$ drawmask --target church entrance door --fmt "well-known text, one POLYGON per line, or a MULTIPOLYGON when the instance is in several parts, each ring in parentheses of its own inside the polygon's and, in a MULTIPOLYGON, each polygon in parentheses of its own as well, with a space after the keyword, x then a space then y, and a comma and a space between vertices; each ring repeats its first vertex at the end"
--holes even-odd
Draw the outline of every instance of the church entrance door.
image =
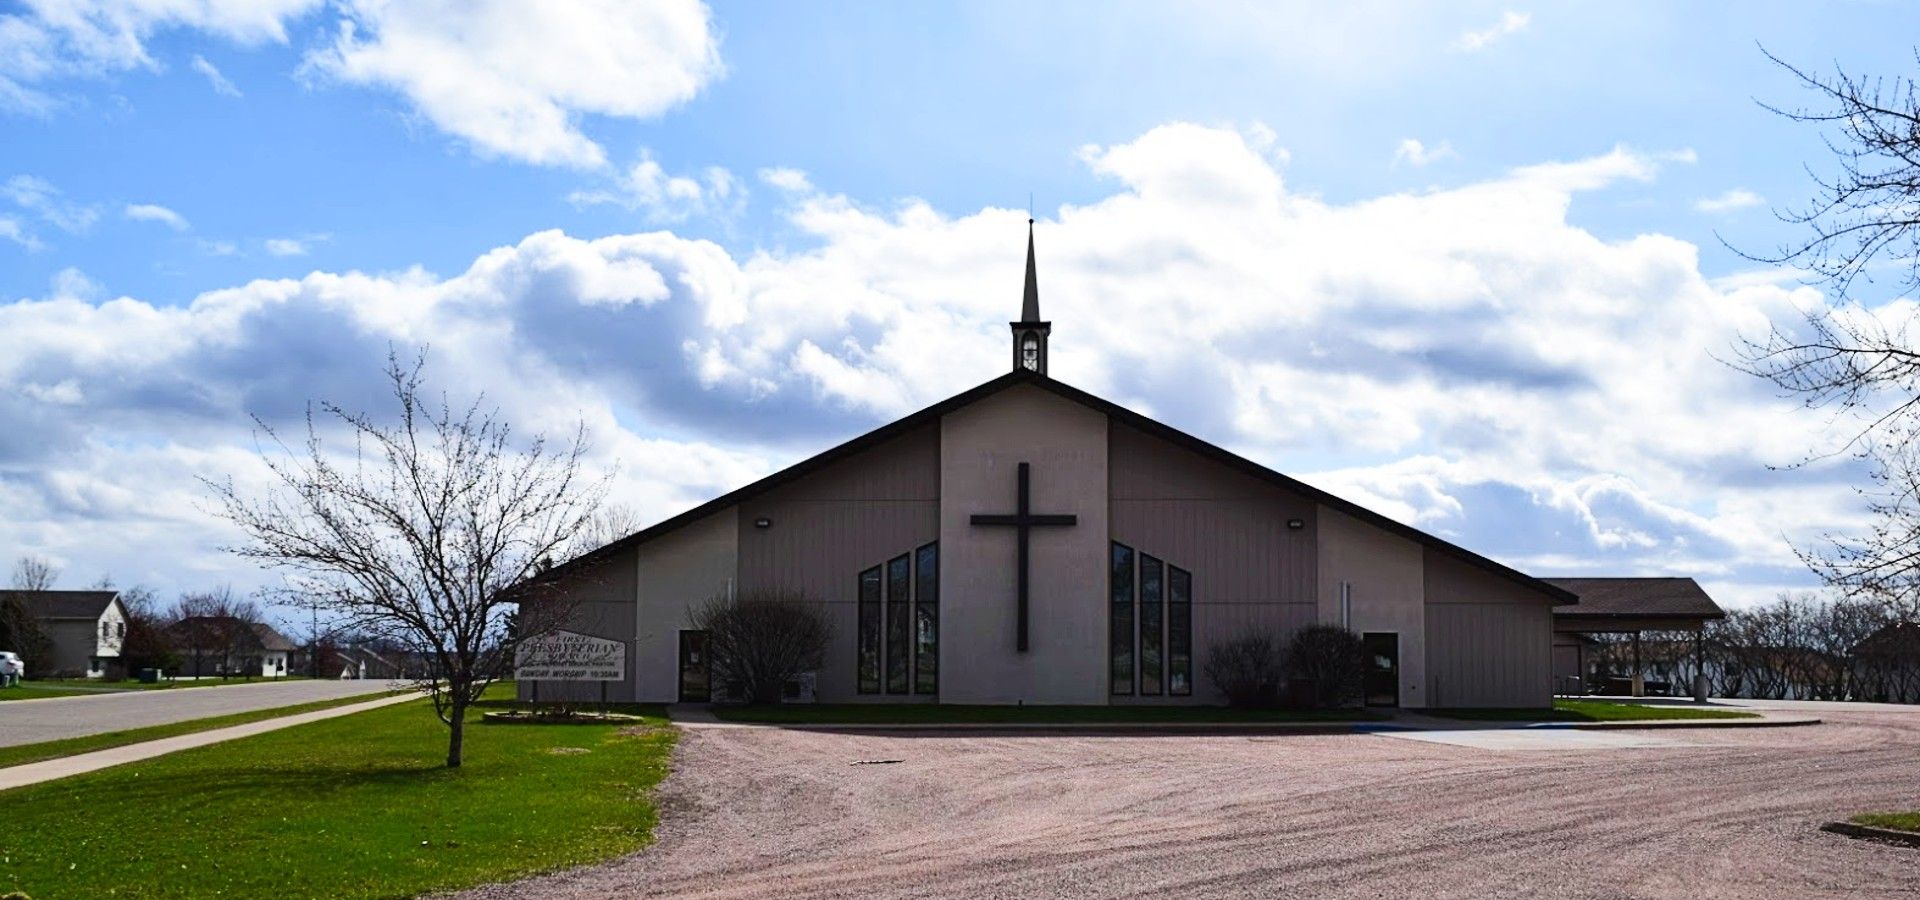
POLYGON ((680 702, 708 702, 710 698, 710 669, 707 651, 707 635, 705 631, 684 630, 679 632, 678 672, 679 680, 677 697, 680 702))
POLYGON ((1362 638, 1368 662, 1364 682, 1364 701, 1367 706, 1382 707, 1398 707, 1398 633, 1366 633, 1362 638))

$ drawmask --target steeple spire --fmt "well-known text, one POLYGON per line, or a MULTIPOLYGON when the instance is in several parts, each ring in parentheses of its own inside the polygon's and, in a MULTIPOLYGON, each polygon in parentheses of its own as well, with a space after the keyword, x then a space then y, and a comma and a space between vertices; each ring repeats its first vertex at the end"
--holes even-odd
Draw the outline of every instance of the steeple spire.
POLYGON ((1024 291, 1021 319, 1011 323, 1013 342, 1013 367, 1015 371, 1026 370, 1045 375, 1047 371, 1048 339, 1050 331, 1050 323, 1040 319, 1034 232, 1034 221, 1030 216, 1024 291))
POLYGON ((1021 319, 1024 322, 1040 322, 1037 271, 1033 230, 1034 220, 1029 218, 1029 238, 1027 250, 1025 282, 1021 319))

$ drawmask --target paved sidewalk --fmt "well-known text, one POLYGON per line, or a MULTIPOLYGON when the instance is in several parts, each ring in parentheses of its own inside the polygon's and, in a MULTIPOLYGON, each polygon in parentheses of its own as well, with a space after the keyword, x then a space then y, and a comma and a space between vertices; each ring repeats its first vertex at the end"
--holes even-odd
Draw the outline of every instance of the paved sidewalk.
POLYGON ((0 769, 0 792, 16 788, 153 758, 179 751, 218 743, 418 699, 418 694, 407 693, 364 702, 128 745, 0 769))

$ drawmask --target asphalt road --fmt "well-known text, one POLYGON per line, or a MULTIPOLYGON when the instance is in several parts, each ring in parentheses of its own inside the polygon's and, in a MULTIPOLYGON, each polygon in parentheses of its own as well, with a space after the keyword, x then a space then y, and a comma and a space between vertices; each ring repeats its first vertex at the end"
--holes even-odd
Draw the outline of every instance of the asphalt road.
POLYGON ((1570 731, 1504 744, 1419 740, 1390 734, 1173 736, 828 734, 761 728, 688 728, 659 797, 662 819, 653 848, 611 863, 471 892, 472 897, 606 898, 639 896, 762 897, 1870 897, 1920 894, 1920 851, 1820 833, 1818 824, 1865 810, 1920 807, 1920 707, 1815 708, 1830 724, 1787 728, 1606 733, 1605 740, 1570 731))
POLYGON ((71 697, 0 702, 0 746, 26 744, 366 694, 387 690, 388 682, 375 680, 303 680, 80 695, 71 697))

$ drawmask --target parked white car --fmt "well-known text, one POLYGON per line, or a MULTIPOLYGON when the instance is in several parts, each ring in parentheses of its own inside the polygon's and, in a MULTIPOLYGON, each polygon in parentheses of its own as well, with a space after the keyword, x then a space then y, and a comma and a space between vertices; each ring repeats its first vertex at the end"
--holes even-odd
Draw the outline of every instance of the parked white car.
POLYGON ((25 672, 24 662, 17 653, 10 651, 0 651, 0 686, 7 686, 16 685, 24 678, 25 672))

